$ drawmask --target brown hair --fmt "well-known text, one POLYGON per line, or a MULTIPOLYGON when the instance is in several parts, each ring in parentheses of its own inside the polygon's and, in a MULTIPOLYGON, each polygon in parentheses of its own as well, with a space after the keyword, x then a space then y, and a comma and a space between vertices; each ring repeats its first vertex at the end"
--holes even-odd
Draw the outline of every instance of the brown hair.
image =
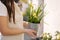
POLYGON ((13 21, 15 23, 15 7, 14 7, 14 0, 1 0, 2 3, 7 7, 8 15, 9 16, 9 22, 11 22, 11 17, 13 17, 13 21), (11 15, 12 15, 12 16, 11 15))

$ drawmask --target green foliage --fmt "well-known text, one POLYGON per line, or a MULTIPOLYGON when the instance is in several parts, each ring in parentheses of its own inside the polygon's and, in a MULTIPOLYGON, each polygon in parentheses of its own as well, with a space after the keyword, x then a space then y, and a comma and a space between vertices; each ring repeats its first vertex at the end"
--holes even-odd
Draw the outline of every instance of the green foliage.
POLYGON ((41 6, 43 5, 41 5, 36 9, 35 10, 32 4, 30 5, 28 6, 30 7, 28 7, 24 16, 28 17, 27 21, 28 19, 28 22, 35 23, 40 23, 41 19, 42 21, 43 15, 43 10, 41 6))

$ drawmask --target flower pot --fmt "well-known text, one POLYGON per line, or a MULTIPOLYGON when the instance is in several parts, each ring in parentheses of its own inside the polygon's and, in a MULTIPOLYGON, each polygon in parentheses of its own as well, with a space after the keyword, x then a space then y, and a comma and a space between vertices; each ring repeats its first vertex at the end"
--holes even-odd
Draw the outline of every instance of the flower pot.
POLYGON ((34 24, 36 23, 29 23, 29 28, 34 30, 37 31, 37 37, 41 37, 40 36, 43 32, 43 30, 42 23, 34 24))
POLYGON ((34 30, 37 31, 38 31, 38 27, 40 27, 40 23, 37 24, 33 23, 29 23, 29 28, 34 30))
POLYGON ((42 23, 34 24, 36 23, 30 23, 29 21, 28 25, 29 24, 27 28, 28 29, 32 29, 36 31, 37 31, 37 38, 34 38, 34 39, 30 36, 26 34, 25 35, 25 39, 30 40, 35 40, 40 39, 40 35, 43 33, 43 29, 42 25, 43 27, 42 23))

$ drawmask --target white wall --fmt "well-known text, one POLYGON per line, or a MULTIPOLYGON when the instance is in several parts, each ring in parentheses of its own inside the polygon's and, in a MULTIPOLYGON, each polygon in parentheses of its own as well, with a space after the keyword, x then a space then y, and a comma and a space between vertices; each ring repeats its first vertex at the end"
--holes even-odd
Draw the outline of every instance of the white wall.
POLYGON ((53 34, 54 34, 55 31, 59 30, 60 32, 60 0, 44 0, 45 4, 46 4, 45 11, 45 12, 49 13, 45 16, 44 20, 45 22, 49 24, 50 25, 48 25, 44 23, 44 32, 49 32, 53 34))

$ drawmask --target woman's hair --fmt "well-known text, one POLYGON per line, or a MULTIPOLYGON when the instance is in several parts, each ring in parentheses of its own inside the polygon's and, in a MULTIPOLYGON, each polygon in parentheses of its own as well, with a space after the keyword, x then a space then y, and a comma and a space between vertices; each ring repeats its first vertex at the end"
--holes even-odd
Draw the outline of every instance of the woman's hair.
POLYGON ((15 9, 14 4, 14 0, 1 0, 1 1, 7 8, 9 18, 9 22, 11 22, 11 17, 13 17, 13 21, 15 24, 15 9))

